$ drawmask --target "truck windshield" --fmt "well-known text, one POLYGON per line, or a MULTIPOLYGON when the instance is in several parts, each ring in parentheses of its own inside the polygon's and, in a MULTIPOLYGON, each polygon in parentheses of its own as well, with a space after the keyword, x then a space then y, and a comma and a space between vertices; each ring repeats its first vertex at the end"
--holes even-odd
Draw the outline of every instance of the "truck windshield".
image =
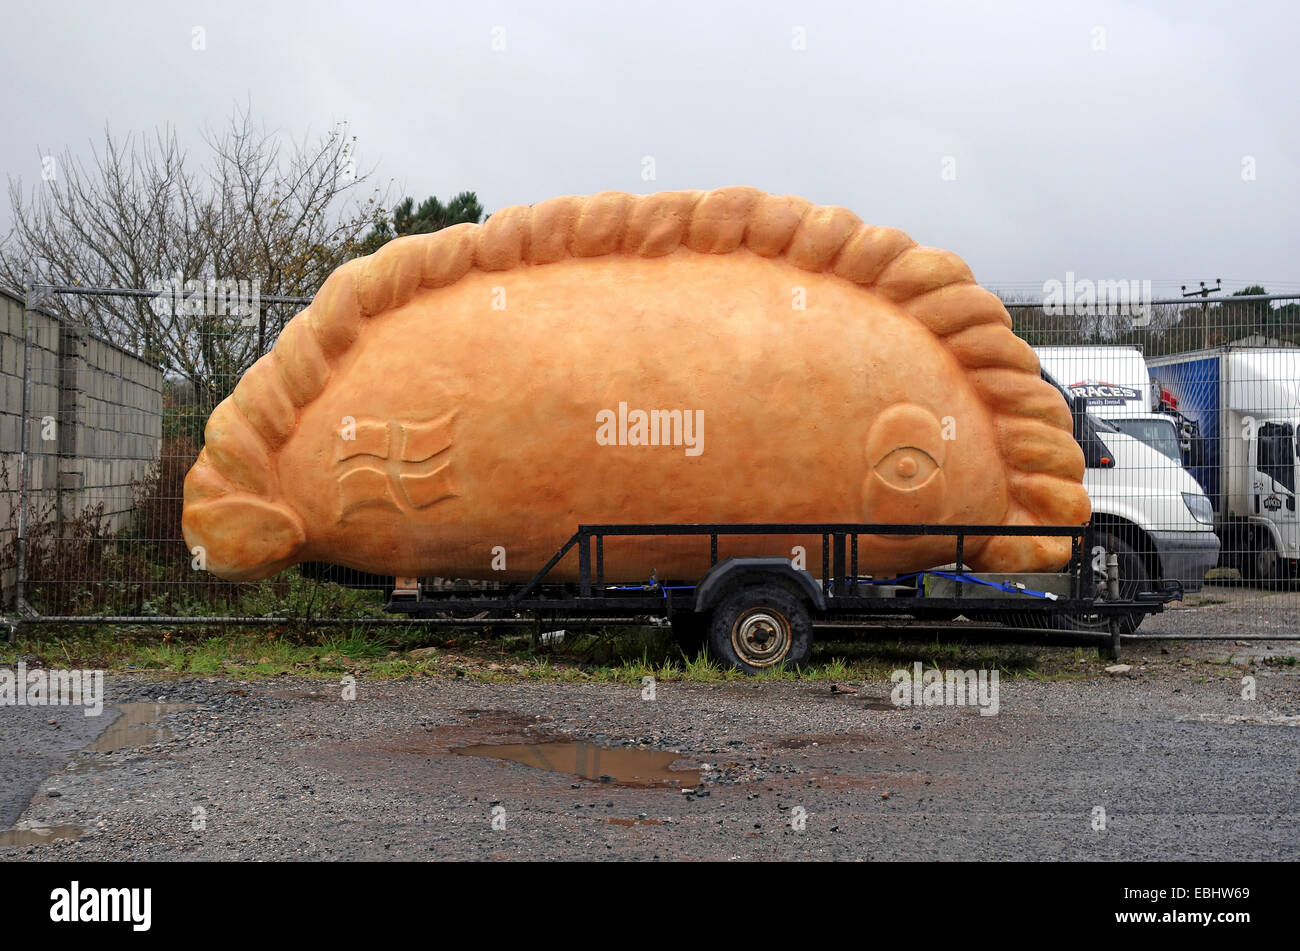
POLYGON ((1113 418, 1109 421, 1120 431, 1143 442, 1177 462, 1182 463, 1182 454, 1175 426, 1171 420, 1136 419, 1113 418))

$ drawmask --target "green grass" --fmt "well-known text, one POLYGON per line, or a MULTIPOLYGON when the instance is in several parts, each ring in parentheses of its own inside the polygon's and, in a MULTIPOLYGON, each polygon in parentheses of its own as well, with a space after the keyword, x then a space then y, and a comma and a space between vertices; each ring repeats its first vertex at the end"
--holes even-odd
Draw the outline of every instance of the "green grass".
POLYGON ((289 675, 335 679, 347 674, 366 679, 458 677, 487 682, 535 681, 640 684, 648 676, 659 682, 711 683, 805 681, 840 682, 888 680, 890 672, 920 662, 928 669, 997 669, 1002 677, 1032 680, 1068 680, 1095 676, 1104 665, 1095 649, 1025 646, 929 640, 859 640, 837 636, 817 642, 811 664, 799 671, 782 664, 750 678, 703 653, 685 656, 665 627, 570 630, 561 642, 540 643, 533 635, 498 628, 485 631, 425 629, 415 625, 368 626, 363 619, 356 627, 252 629, 82 626, 78 628, 29 626, 13 646, 0 642, 0 664, 10 665, 24 658, 57 667, 87 667, 162 675, 255 679, 289 675))
POLYGON ((1295 655, 1283 655, 1263 658, 1262 662, 1267 665, 1273 666, 1290 667, 1300 664, 1300 658, 1295 655))

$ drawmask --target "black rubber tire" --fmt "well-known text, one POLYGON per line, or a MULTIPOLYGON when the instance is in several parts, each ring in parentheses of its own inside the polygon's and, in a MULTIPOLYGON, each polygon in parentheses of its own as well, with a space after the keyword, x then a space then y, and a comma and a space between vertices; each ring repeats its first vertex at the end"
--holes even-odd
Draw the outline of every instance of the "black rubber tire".
POLYGON ((1237 534, 1233 543, 1232 566, 1239 570, 1243 582, 1254 583, 1257 578, 1257 548, 1261 540, 1260 533, 1253 530, 1237 534))
MULTIPOLYGON (((1111 537, 1107 551, 1118 556, 1120 577, 1120 596, 1131 600, 1137 592, 1151 589, 1150 577, 1140 555, 1129 545, 1118 537, 1111 537)), ((1056 618, 1057 629, 1105 634, 1109 634, 1109 621, 1106 615, 1077 616, 1073 615, 1061 615, 1056 618)), ((1133 634, 1147 615, 1140 612, 1131 612, 1120 617, 1120 635, 1133 634)))
POLYGON ((719 662, 733 666, 747 673, 756 674, 773 668, 783 661, 789 669, 807 666, 811 656, 813 644, 813 628, 811 618, 805 604, 786 589, 777 585, 755 585, 741 588, 724 597, 712 613, 708 639, 710 653, 719 662), (764 616, 776 623, 779 639, 771 655, 759 657, 757 652, 742 655, 736 644, 744 645, 750 640, 741 636, 747 621, 760 629, 767 626, 763 621, 764 616))
POLYGON ((1253 543, 1253 533, 1237 531, 1229 535, 1224 541, 1220 557, 1220 565, 1226 568, 1236 569, 1240 574, 1240 584, 1249 584, 1253 579, 1254 570, 1253 543))
POLYGON ((707 645, 710 617, 709 613, 691 612, 676 612, 670 620, 673 635, 676 642, 685 656, 693 661, 707 645))
POLYGON ((1283 565, 1269 531, 1257 530, 1250 536, 1251 542, 1249 549, 1242 556, 1242 570, 1243 578, 1249 579, 1253 585, 1264 590, 1277 591, 1286 588, 1286 576, 1283 570, 1283 565))

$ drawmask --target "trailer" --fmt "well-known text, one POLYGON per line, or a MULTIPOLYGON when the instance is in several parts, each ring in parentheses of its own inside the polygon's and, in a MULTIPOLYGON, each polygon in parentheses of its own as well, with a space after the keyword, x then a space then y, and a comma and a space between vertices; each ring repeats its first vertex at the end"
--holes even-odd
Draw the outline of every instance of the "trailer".
POLYGON ((1165 604, 1183 596, 1177 580, 1163 581, 1158 588, 1121 598, 1118 558, 1103 553, 1092 525, 1056 526, 791 523, 732 523, 724 524, 582 524, 529 581, 472 592, 427 587, 415 579, 398 579, 386 610, 418 618, 461 619, 467 626, 492 616, 562 612, 590 620, 634 617, 667 619, 683 648, 706 646, 713 657, 751 674, 783 664, 797 667, 809 662, 815 621, 863 622, 885 618, 952 618, 958 615, 1020 627, 1051 628, 1060 616, 1093 616, 1105 621, 1105 633, 1098 639, 1108 657, 1119 657, 1123 618, 1161 612, 1165 604), (700 579, 606 578, 603 548, 608 537, 651 537, 693 536, 709 546, 711 569, 700 579), (995 536, 1069 536, 1073 555, 1062 572, 1023 574, 977 573, 965 570, 964 555, 968 539, 995 536), (951 565, 889 578, 859 575, 858 557, 863 538, 890 536, 955 536, 956 561, 951 565), (788 553, 718 559, 719 536, 821 537, 823 576, 816 578, 788 553), (565 558, 578 561, 578 582, 551 584, 547 577, 565 558))

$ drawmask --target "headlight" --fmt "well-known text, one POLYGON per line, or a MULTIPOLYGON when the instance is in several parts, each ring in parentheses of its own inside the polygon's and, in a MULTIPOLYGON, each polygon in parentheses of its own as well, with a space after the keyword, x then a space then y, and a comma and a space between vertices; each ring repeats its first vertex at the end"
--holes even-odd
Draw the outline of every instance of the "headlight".
POLYGON ((1206 524, 1212 524, 1214 519, 1213 509, 1208 499, 1203 493, 1195 492, 1182 492, 1182 497, 1189 511, 1196 521, 1206 524))

